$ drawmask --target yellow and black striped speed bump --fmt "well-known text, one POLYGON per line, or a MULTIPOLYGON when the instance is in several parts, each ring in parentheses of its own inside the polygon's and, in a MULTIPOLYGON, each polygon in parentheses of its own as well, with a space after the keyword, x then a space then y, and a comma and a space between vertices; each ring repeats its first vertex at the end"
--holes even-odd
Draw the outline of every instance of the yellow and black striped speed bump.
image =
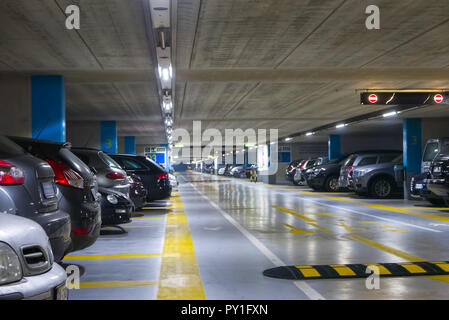
POLYGON ((281 279, 296 280, 323 279, 358 278, 365 278, 373 274, 373 269, 368 266, 376 266, 380 277, 426 276, 441 275, 449 275, 449 261, 441 261, 439 262, 415 262, 393 263, 367 264, 324 265, 310 265, 284 266, 268 269, 263 272, 264 276, 281 279))

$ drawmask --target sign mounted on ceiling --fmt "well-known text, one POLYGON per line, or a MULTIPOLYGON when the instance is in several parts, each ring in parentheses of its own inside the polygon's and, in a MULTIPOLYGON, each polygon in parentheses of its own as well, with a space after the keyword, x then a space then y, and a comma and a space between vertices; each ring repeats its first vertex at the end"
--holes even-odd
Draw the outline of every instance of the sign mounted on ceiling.
POLYGON ((374 91, 372 92, 364 92, 360 94, 360 98, 361 104, 366 105, 420 105, 443 104, 449 104, 449 92, 407 92, 400 92, 402 91, 394 92, 390 92, 374 91))

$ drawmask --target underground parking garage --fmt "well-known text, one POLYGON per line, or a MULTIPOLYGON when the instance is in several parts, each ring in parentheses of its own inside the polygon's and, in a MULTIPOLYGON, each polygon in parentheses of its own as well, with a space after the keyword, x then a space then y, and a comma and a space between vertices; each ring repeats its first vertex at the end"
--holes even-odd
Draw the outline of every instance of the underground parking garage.
POLYGON ((276 300, 449 300, 449 250, 446 243, 449 226, 449 2, 440 0, 386 1, 226 0, 0 0, 0 300, 156 300, 176 300, 174 316, 240 317, 251 315, 275 316, 276 300), (232 301, 211 309, 191 300, 232 301), (243 302, 266 300, 263 304, 243 302))

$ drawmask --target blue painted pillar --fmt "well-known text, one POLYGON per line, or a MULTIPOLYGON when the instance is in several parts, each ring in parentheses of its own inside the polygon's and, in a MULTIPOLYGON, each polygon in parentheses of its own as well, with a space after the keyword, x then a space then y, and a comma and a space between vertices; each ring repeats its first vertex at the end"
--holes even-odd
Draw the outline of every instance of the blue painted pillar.
POLYGON ((417 118, 410 118, 408 119, 404 119, 403 126, 403 151, 404 155, 403 160, 404 165, 408 174, 416 174, 420 173, 421 169, 422 151, 421 137, 422 133, 421 128, 421 119, 417 118))
POLYGON ((37 75, 31 77, 31 86, 32 130, 32 137, 37 139, 54 141, 55 142, 65 142, 66 138, 65 94, 64 80, 62 76, 56 75, 37 75))
POLYGON ((124 139, 124 150, 125 154, 130 154, 135 155, 136 153, 136 147, 135 136, 125 136, 124 139))
POLYGON ((341 156, 341 148, 340 135, 331 134, 329 137, 328 144, 328 150, 329 160, 339 159, 341 156))
POLYGON ((102 121, 101 124, 101 150, 107 153, 117 153, 117 130, 116 121, 102 121))

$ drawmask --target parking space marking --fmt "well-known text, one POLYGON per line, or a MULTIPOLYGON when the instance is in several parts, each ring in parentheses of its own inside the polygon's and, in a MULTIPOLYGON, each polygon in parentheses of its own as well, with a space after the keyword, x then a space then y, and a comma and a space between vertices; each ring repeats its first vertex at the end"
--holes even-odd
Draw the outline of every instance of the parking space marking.
MULTIPOLYGON (((129 287, 149 286, 153 286, 157 285, 157 281, 102 281, 98 282, 80 282, 80 289, 102 288, 108 288, 129 287)), ((69 285, 69 289, 74 289, 73 286, 74 286, 71 282, 69 285)))
POLYGON ((148 258, 161 257, 161 254, 118 254, 116 255, 78 255, 66 256, 63 260, 82 260, 101 259, 120 259, 141 258, 148 258))
POLYGON ((316 232, 312 230, 304 230, 300 229, 288 224, 285 224, 283 225, 291 229, 289 232, 289 233, 298 234, 312 234, 316 232))
POLYGON ((280 211, 285 213, 290 214, 296 217, 306 221, 309 222, 318 222, 318 220, 313 219, 301 214, 300 214, 295 210, 288 209, 286 208, 280 207, 273 205, 272 207, 280 211))
POLYGON ((149 220, 157 220, 166 219, 163 217, 155 217, 151 218, 132 218, 130 219, 134 221, 149 220))
MULTIPOLYGON (((269 249, 258 239, 240 224, 231 216, 226 212, 220 208, 217 204, 207 197, 204 193, 199 190, 190 182, 191 187, 199 193, 203 199, 204 199, 221 214, 222 214, 224 218, 243 234, 272 264, 276 266, 281 266, 286 264, 269 249)), ((297 281, 293 281, 294 285, 304 293, 309 299, 316 300, 325 300, 325 298, 318 292, 305 282, 297 281)))
POLYGON ((172 206, 168 213, 166 220, 166 227, 161 266, 157 297, 158 300, 205 300, 206 298, 201 278, 199 271, 190 231, 181 198, 172 199, 172 206))

